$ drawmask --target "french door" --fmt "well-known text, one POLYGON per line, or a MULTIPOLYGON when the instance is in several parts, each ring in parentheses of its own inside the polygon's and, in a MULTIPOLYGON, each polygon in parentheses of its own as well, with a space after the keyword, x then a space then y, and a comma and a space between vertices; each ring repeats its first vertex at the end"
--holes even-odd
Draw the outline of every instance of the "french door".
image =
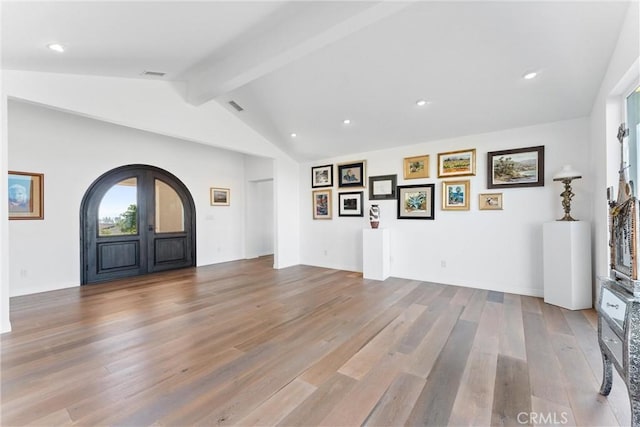
POLYGON ((195 266, 195 207, 189 191, 180 180, 168 172, 152 166, 142 165, 128 165, 109 171, 97 179, 86 192, 81 205, 81 250, 82 284, 94 283, 166 270, 195 266))

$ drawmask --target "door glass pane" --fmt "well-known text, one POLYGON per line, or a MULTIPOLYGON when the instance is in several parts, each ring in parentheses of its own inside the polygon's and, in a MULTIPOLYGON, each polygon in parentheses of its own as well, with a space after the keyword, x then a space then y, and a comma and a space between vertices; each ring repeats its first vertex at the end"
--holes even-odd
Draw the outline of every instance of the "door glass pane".
POLYGON ((184 232, 184 210, 181 198, 173 188, 161 180, 155 179, 155 233, 184 232))
POLYGON ((98 212, 99 236, 120 235, 128 235, 137 234, 138 230, 137 195, 137 178, 129 178, 117 183, 108 190, 103 197, 100 203, 98 212))

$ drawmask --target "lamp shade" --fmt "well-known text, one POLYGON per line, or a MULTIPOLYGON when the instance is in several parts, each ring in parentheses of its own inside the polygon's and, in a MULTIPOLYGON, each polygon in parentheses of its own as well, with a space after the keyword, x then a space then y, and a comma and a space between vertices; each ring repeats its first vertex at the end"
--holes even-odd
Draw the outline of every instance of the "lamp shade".
POLYGON ((573 169, 571 165, 564 165, 560 171, 554 175, 553 180, 557 181, 565 179, 574 179, 581 178, 581 173, 573 169))

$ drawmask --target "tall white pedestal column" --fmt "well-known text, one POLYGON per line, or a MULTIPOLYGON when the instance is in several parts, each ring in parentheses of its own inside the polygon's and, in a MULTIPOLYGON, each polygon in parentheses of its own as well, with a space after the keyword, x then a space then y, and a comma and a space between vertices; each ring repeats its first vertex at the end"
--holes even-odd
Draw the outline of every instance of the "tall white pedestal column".
POLYGON ((592 298, 591 246, 590 231, 590 223, 583 221, 556 221, 543 224, 543 259, 544 281, 544 302, 573 310, 593 308, 592 298))
POLYGON ((378 229, 363 229, 363 276, 365 279, 384 280, 390 276, 390 260, 389 237, 389 229, 380 228, 378 229))

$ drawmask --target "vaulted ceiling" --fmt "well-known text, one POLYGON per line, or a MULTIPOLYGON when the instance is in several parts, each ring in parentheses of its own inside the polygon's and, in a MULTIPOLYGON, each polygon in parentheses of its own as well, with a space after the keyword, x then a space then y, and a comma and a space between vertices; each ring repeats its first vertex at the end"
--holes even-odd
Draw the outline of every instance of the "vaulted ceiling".
POLYGON ((294 158, 304 161, 585 116, 589 114, 619 34, 629 1, 475 1, 330 1, 271 1, 125 2, 3 1, 2 6, 2 68, 11 69, 138 78, 152 78, 175 82, 185 100, 195 106, 217 101, 294 158), (53 52, 45 47, 54 41, 65 46, 65 53, 53 52), (162 77, 144 76, 143 71, 167 73, 162 77), (537 77, 529 80, 522 76, 537 71, 537 77), (237 111, 228 102, 233 101, 245 110, 237 111), (418 107, 418 99, 427 103, 418 107))

